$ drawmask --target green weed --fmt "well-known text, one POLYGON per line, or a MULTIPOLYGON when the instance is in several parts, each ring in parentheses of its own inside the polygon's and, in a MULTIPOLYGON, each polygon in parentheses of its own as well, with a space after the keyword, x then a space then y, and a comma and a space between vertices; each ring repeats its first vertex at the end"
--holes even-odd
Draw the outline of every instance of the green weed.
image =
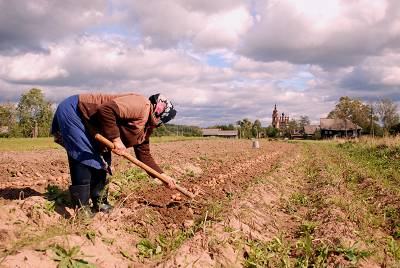
POLYGON ((195 177, 195 172, 193 170, 187 169, 185 171, 185 176, 191 177, 195 177))
POLYGON ((300 225, 299 230, 300 235, 311 234, 313 233, 315 229, 318 225, 318 223, 317 222, 309 221, 305 221, 300 225))
POLYGON ((54 201, 56 205, 66 205, 70 204, 70 201, 68 197, 68 192, 61 189, 58 186, 54 185, 48 185, 44 194, 46 198, 50 201, 54 201))
POLYGON ((261 241, 255 240, 248 240, 246 243, 250 250, 245 253, 245 261, 244 266, 249 268, 266 267, 290 267, 290 254, 291 248, 290 244, 285 242, 281 236, 272 239, 272 241, 266 243, 261 241))
POLYGON ((387 242, 387 246, 388 250, 394 258, 395 260, 400 261, 400 243, 393 239, 393 237, 390 237, 387 242))
POLYGON ((53 213, 55 210, 55 206, 56 202, 52 201, 45 200, 47 201, 44 202, 44 206, 43 208, 46 213, 49 214, 53 213))
POLYGON ((294 193, 290 198, 290 200, 293 204, 302 206, 306 206, 309 202, 309 200, 307 196, 301 193, 294 193))
POLYGON ((52 249, 56 256, 54 259, 55 261, 59 262, 57 266, 59 268, 73 268, 80 267, 85 268, 96 267, 95 265, 88 262, 82 258, 87 257, 81 253, 81 250, 79 246, 74 246, 69 249, 67 249, 57 244, 52 247, 52 249))
POLYGON ((86 230, 85 236, 87 239, 91 241, 93 245, 95 244, 96 234, 96 232, 92 230, 88 230, 87 232, 86 230))
POLYGON ((146 258, 150 258, 156 255, 158 255, 162 253, 162 249, 160 245, 157 245, 151 242, 150 240, 146 239, 142 239, 136 246, 139 251, 139 256, 141 259, 146 258))
POLYGON ((349 247, 341 246, 337 247, 334 251, 338 254, 343 254, 347 260, 351 261, 352 263, 356 263, 361 259, 363 259, 371 255, 371 253, 367 251, 358 249, 358 247, 357 243, 354 243, 353 245, 349 247))

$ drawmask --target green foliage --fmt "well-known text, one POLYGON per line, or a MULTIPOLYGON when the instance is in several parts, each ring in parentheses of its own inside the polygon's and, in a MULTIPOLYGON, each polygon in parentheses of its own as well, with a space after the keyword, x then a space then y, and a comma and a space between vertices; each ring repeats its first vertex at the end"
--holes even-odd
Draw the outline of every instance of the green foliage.
POLYGON ((16 122, 16 112, 15 105, 14 105, 10 103, 6 103, 4 104, 0 104, 0 127, 5 129, 0 129, 0 137, 8 137, 13 136, 14 130, 15 132, 16 122))
POLYGON ((151 242, 150 240, 146 239, 142 239, 136 246, 139 251, 139 257, 144 258, 149 258, 159 254, 161 254, 162 250, 160 245, 157 245, 151 242))
POLYGON ((81 252, 81 250, 79 246, 74 246, 69 249, 67 249, 57 244, 52 247, 53 252, 57 255, 54 259, 55 261, 59 262, 57 266, 59 268, 91 268, 96 267, 95 265, 88 262, 81 258, 85 257, 81 252))
POLYGON ((390 127, 392 128, 389 129, 389 133, 392 135, 399 135, 400 133, 400 123, 396 124, 390 127))
POLYGON ((244 138, 249 139, 253 137, 252 132, 252 127, 253 125, 249 119, 245 118, 245 119, 237 121, 237 124, 240 126, 239 131, 239 136, 240 138, 244 138))
POLYGON ((223 130, 235 130, 235 126, 233 124, 230 124, 226 125, 214 125, 207 128, 215 128, 223 130))
POLYGON ((89 231, 86 231, 85 235, 87 239, 91 241, 93 245, 95 244, 96 234, 96 232, 92 230, 87 230, 89 231))
POLYGON ((392 126, 396 125, 396 124, 400 123, 400 117, 398 113, 397 112, 397 106, 392 100, 388 99, 381 99, 377 104, 377 113, 379 114, 379 118, 383 126, 383 127, 385 134, 387 134, 392 126))
POLYGON ((395 259, 395 260, 400 261, 400 243, 393 239, 393 237, 390 237, 387 242, 388 253, 389 251, 395 259))
POLYGON ((309 201, 308 198, 308 197, 301 193, 295 193, 291 196, 290 200, 293 204, 298 205, 303 205, 303 206, 307 205, 309 201))
POLYGON ((270 126, 266 128, 266 133, 267 137, 272 138, 273 138, 277 137, 279 132, 278 129, 275 128, 271 126, 270 126))
POLYGON ((343 254, 347 260, 352 261, 350 262, 355 263, 362 259, 363 259, 371 255, 371 253, 367 251, 358 249, 358 247, 357 243, 355 243, 350 247, 348 247, 340 246, 335 249, 335 253, 339 254, 343 254))
POLYGON ((245 261, 244 266, 249 268, 268 267, 290 267, 290 254, 291 248, 290 244, 285 242, 281 236, 272 239, 272 241, 266 243, 261 241, 255 240, 248 240, 246 243, 250 250, 245 253, 245 261))
POLYGON ((299 117, 301 118, 298 121, 298 126, 300 130, 304 130, 304 128, 306 125, 310 125, 310 120, 308 116, 304 115, 299 117))
POLYGON ((44 194, 46 198, 50 201, 54 201, 54 203, 58 205, 62 205, 62 204, 66 205, 70 204, 70 200, 68 198, 68 193, 65 191, 64 191, 57 186, 55 185, 48 185, 44 194))
POLYGON ((334 109, 329 113, 328 118, 332 118, 349 119, 354 123, 362 127, 364 133, 371 133, 371 118, 372 120, 372 126, 376 129, 380 127, 377 124, 377 117, 373 115, 372 107, 370 105, 364 104, 361 100, 357 99, 351 99, 348 95, 340 98, 334 109))
POLYGON ((51 103, 45 100, 44 95, 41 90, 36 88, 32 88, 29 92, 21 95, 16 111, 17 116, 18 128, 18 133, 23 137, 40 137, 49 136, 49 132, 53 115, 53 112, 51 107, 51 103), (35 129, 37 128, 37 134, 35 129))
POLYGON ((252 136, 258 138, 262 130, 262 128, 260 120, 256 119, 253 124, 252 127, 252 136))
POLYGON ((200 128, 196 126, 177 125, 171 124, 164 124, 166 125, 162 125, 154 130, 152 135, 156 137, 167 136, 187 136, 185 137, 195 136, 199 137, 202 136, 202 132, 200 128))
POLYGON ((44 204, 44 208, 45 212, 49 213, 53 213, 55 210, 55 203, 54 201, 50 201, 46 200, 44 204))

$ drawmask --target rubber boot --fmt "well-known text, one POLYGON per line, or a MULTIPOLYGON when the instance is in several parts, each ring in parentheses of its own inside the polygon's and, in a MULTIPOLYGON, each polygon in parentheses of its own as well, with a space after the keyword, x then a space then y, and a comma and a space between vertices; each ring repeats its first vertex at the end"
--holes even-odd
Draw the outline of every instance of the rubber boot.
POLYGON ((91 219, 94 215, 91 211, 89 206, 90 190, 90 185, 88 184, 86 185, 73 185, 69 187, 70 192, 71 196, 71 200, 74 207, 78 209, 76 215, 78 219, 86 220, 91 219))
POLYGON ((108 189, 106 186, 107 184, 105 179, 100 179, 96 180, 92 180, 90 192, 91 197, 93 205, 93 211, 96 212, 100 212, 109 213, 112 211, 113 207, 108 201, 108 189))

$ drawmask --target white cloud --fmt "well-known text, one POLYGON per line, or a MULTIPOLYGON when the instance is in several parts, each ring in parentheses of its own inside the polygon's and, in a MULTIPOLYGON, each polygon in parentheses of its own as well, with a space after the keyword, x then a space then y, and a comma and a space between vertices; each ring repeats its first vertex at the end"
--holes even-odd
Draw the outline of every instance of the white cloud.
POLYGON ((400 2, 395 0, 359 0, 355 1, 335 0, 318 1, 314 0, 231 0, 209 1, 181 0, 162 1, 148 0, 123 0, 80 2, 69 1, 59 2, 40 0, 28 2, 22 1, 0 2, 0 100, 17 100, 22 91, 35 87, 43 88, 47 97, 56 102, 69 95, 92 91, 113 92, 134 91, 147 95, 160 92, 174 99, 179 112, 175 123, 210 125, 218 123, 231 123, 243 118, 261 119, 265 126, 270 121, 273 105, 277 104, 279 110, 294 118, 308 114, 314 122, 329 112, 340 96, 346 95, 370 100, 387 97, 400 101, 400 2))
POLYGON ((207 18, 205 22, 204 28, 200 30, 200 32, 194 36, 193 44, 201 48, 235 47, 240 41, 240 37, 242 37, 247 30, 252 26, 253 20, 247 9, 243 6, 242 6, 235 9, 212 15, 207 18))
POLYGON ((396 1, 373 1, 369 0, 351 1, 340 1, 336 0, 318 1, 302 0, 304 1, 285 0, 283 1, 270 1, 263 5, 259 12, 260 19, 245 38, 244 44, 241 50, 244 54, 255 59, 264 61, 283 60, 304 64, 310 63, 328 67, 343 66, 356 64, 363 60, 365 56, 377 54, 385 48, 391 48, 399 43, 400 32, 398 26, 398 21, 400 17, 400 4, 396 1))
POLYGON ((153 46, 165 48, 169 47, 173 47, 180 43, 193 43, 196 47, 201 49, 216 48, 233 47, 239 43, 241 34, 242 36, 252 24, 252 17, 245 3, 241 1, 215 1, 215 3, 208 1, 189 1, 175 0, 167 1, 145 0, 132 1, 120 0, 116 2, 119 8, 116 12, 121 18, 120 20, 125 22, 125 27, 134 27, 144 37, 148 38, 153 46))
POLYGON ((0 1, 0 51, 11 53, 16 53, 34 50, 46 50, 46 43, 62 39, 69 35, 82 31, 89 27, 99 24, 101 20, 105 18, 107 4, 105 0, 82 1, 78 2, 71 0, 60 1, 38 0, 32 1, 14 0, 12 1, 0 1))

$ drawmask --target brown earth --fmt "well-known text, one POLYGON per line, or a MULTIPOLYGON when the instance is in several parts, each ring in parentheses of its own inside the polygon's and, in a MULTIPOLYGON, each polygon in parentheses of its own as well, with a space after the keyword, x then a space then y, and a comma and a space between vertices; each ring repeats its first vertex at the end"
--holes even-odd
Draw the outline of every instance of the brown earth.
MULTIPOLYGON (((253 250, 250 245, 254 242, 267 243, 278 241, 278 237, 292 243, 289 258, 297 258, 294 246, 299 238, 298 230, 310 214, 306 208, 297 207, 297 212, 289 211, 286 205, 294 194, 301 191, 308 192, 309 188, 304 178, 304 171, 299 171, 299 166, 304 164, 304 153, 300 144, 261 140, 261 149, 252 149, 250 140, 233 140, 212 139, 206 140, 172 142, 152 145, 152 154, 165 172, 178 180, 180 184, 198 194, 195 200, 187 200, 184 196, 180 202, 172 199, 176 191, 145 181, 132 181, 138 187, 131 191, 123 190, 115 199, 115 209, 110 215, 99 213, 89 223, 77 221, 74 210, 63 205, 57 205, 54 211, 48 208, 49 202, 43 194, 48 185, 55 185, 66 191, 69 184, 68 164, 65 151, 58 149, 29 152, 0 152, 0 248, 1 252, 0 267, 56 267, 54 245, 60 245, 66 250, 78 245, 80 250, 75 259, 83 259, 100 267, 140 267, 144 266, 175 267, 239 267, 247 265, 253 250), (146 240, 152 243, 147 254, 137 246, 146 240)), ((357 227, 335 207, 312 214, 312 220, 327 221, 316 229, 317 240, 323 240, 323 236, 339 240, 344 237, 348 240, 354 241, 357 227), (333 220, 341 215, 344 219, 340 224, 333 220)), ((116 174, 120 174, 130 168, 131 164, 119 157, 114 158, 116 174)), ((351 264, 341 256, 330 255, 330 264, 339 266, 351 264)), ((122 187, 117 175, 111 179, 110 192, 113 196, 122 187)), ((373 260, 360 265, 366 267, 377 266, 373 260)), ((268 266, 274 267, 274 262, 268 262, 268 266)))

